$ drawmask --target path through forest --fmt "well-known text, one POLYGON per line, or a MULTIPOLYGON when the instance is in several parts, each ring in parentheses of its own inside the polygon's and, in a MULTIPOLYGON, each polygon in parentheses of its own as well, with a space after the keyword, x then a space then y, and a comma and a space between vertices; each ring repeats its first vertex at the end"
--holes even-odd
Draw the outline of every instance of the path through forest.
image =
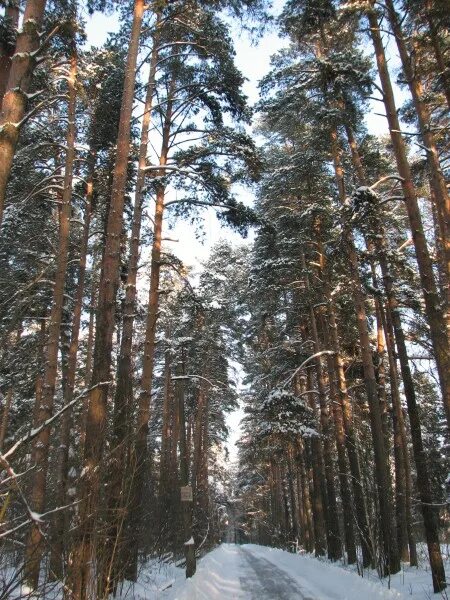
POLYGON ((304 600, 312 600, 311 596, 301 590, 295 580, 273 563, 265 558, 257 556, 248 549, 241 547, 237 547, 242 558, 243 568, 245 575, 240 577, 240 581, 242 588, 247 594, 249 599, 271 599, 276 598, 282 600, 290 600, 294 598, 300 598, 304 600))
POLYGON ((242 546, 224 543, 201 560, 196 575, 183 586, 172 591, 171 598, 175 600, 295 600, 362 600, 403 599, 407 596, 397 590, 389 590, 378 581, 372 581, 360 577, 335 565, 303 555, 295 555, 281 550, 250 544, 242 546))

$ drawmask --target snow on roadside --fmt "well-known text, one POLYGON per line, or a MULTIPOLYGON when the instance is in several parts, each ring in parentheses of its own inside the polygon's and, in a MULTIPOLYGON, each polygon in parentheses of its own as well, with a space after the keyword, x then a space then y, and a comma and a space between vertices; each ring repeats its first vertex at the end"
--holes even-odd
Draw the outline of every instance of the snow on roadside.
POLYGON ((178 590, 182 589, 185 583, 185 570, 172 563, 164 562, 152 560, 143 567, 140 572, 136 583, 129 582, 125 582, 113 600, 169 600, 177 594, 178 590))
POLYGON ((232 544, 223 544, 208 554, 198 562, 196 575, 187 581, 180 592, 166 597, 171 600, 231 600, 248 598, 247 594, 242 590, 240 580, 242 565, 242 557, 239 551, 239 547, 232 544))

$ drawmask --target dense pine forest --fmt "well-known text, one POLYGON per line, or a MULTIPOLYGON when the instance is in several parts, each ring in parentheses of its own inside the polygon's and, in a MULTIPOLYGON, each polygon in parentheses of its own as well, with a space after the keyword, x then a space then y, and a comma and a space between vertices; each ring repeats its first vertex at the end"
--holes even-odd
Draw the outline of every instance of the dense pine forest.
POLYGON ((272 7, 264 0, 0 0, 0 599, 47 595, 75 600, 104 599, 121 592, 125 581, 136 581, 148 560, 173 561, 193 576, 197 560, 223 541, 266 545, 354 566, 360 575, 373 570, 385 582, 406 565, 426 565, 434 592, 447 592, 442 546, 449 542, 450 450, 450 193, 450 8, 447 0, 287 0, 272 7), (257 45, 266 31, 276 32, 283 41, 259 87, 259 101, 252 107, 243 90, 245 78, 236 65, 235 36, 249 36, 257 45), (222 229, 202 264, 189 264, 189 238, 170 242, 181 222, 201 238, 204 219, 215 214, 222 229), (118 26, 98 48, 86 36, 86 22, 101 14, 116 15, 118 26), (229 458, 230 414, 243 412, 237 459, 229 458), (367 124, 383 118, 387 132, 377 136, 367 124))

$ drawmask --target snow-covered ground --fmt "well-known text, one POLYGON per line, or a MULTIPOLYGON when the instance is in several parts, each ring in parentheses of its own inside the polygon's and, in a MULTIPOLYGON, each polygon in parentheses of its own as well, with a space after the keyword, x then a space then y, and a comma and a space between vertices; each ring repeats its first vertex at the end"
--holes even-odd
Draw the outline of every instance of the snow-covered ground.
MULTIPOLYGON (((422 600, 448 598, 447 594, 432 594, 430 573, 424 568, 412 569, 405 566, 400 573, 392 578, 389 584, 387 580, 380 580, 374 572, 368 572, 362 578, 350 568, 315 558, 309 555, 295 555, 282 550, 249 544, 241 546, 224 543, 199 561, 196 575, 186 582, 182 569, 169 565, 153 566, 142 573, 139 585, 124 590, 120 598, 135 598, 141 600, 230 600, 236 599, 279 600, 422 600)), ((450 567, 448 573, 450 580, 450 567)))
MULTIPOLYGON (((366 571, 363 577, 359 576, 352 567, 317 559, 308 554, 294 554, 278 549, 250 544, 245 545, 223 544, 208 554, 198 562, 196 575, 191 579, 186 581, 184 570, 171 563, 152 561, 141 571, 138 584, 125 584, 114 600, 298 600, 449 600, 450 589, 441 594, 432 594, 430 571, 427 567, 425 548, 418 546, 422 564, 421 568, 411 568, 404 564, 400 573, 392 577, 390 582, 381 580, 374 571, 366 571)), ((7 569, 0 574, 0 597, 2 589, 9 589, 11 598, 37 598, 26 587, 13 585, 15 571, 7 569)), ((60 600, 62 596, 61 585, 48 585, 43 596, 48 600, 60 600)), ((450 583, 450 560, 447 547, 442 547, 447 567, 447 579, 450 583)))

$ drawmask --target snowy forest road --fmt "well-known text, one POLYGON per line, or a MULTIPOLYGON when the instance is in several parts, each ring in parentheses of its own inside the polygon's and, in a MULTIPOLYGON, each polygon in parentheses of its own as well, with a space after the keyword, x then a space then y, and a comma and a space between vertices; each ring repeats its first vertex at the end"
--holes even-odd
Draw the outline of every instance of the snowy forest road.
POLYGON ((178 582, 164 599, 171 600, 362 600, 406 600, 408 596, 394 589, 389 589, 378 580, 371 581, 367 578, 361 578, 354 572, 307 555, 294 554, 281 550, 252 544, 238 545, 225 543, 213 550, 199 561, 197 571, 193 578, 178 582))
POLYGON ((243 558, 243 566, 245 573, 240 579, 241 585, 243 590, 248 593, 248 599, 255 600, 292 600, 296 599, 305 600, 316 600, 306 593, 302 593, 297 582, 284 571, 279 568, 272 562, 264 558, 255 556, 251 551, 243 547, 239 547, 239 551, 243 558))

